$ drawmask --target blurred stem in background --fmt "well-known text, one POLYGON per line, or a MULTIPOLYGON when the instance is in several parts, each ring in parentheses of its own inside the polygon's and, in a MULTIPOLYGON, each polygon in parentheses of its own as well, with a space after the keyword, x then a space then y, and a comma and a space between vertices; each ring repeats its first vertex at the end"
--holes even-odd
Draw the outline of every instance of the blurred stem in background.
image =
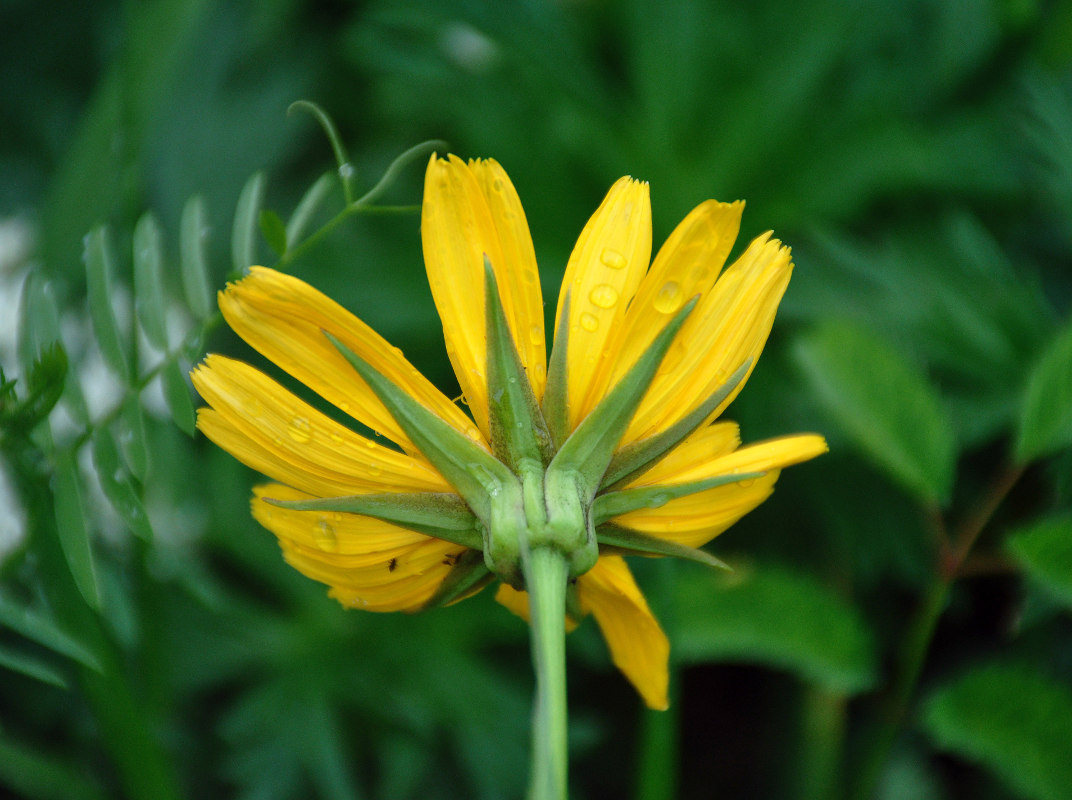
POLYGON ((1009 492, 1023 474, 1025 466, 1008 466, 998 477, 974 509, 967 515, 950 538, 942 512, 936 508, 929 510, 940 546, 934 575, 903 637, 890 690, 882 704, 879 723, 855 773, 857 777, 851 796, 854 800, 872 800, 894 745, 904 726, 939 621, 945 609, 953 585, 959 576, 979 536, 1009 492))

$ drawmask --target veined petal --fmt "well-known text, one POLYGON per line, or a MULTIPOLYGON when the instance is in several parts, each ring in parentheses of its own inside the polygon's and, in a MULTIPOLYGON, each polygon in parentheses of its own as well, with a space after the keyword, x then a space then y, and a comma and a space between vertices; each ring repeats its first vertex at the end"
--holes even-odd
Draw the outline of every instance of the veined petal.
POLYGON ((421 491, 444 492, 453 489, 424 459, 399 453, 349 430, 290 393, 276 382, 250 365, 218 355, 211 355, 190 374, 196 389, 211 407, 199 410, 198 427, 212 440, 251 468, 319 497, 382 492, 421 491))
POLYGON ((607 354, 607 343, 612 332, 622 321, 626 309, 647 269, 651 251, 651 214, 648 184, 624 176, 613 185, 600 206, 585 226, 569 259, 560 292, 556 324, 556 333, 563 324, 568 326, 567 404, 570 430, 574 429, 590 409, 585 402, 601 361, 607 354), (566 292, 570 295, 569 319, 561 319, 566 292))
POLYGON ((753 443, 727 453, 716 456, 709 454, 705 456, 699 448, 691 449, 689 439, 682 446, 685 450, 680 456, 680 467, 673 475, 672 480, 659 479, 660 473, 654 468, 638 480, 639 485, 650 485, 653 481, 661 483, 687 483, 734 473, 750 473, 770 471, 801 463, 828 452, 828 447, 824 438, 815 434, 796 434, 753 443))
POLYGON ((607 643, 614 663, 632 683, 650 708, 661 710, 668 708, 668 666, 669 642, 652 614, 623 559, 617 556, 602 556, 593 569, 578 578, 577 587, 578 599, 582 610, 593 614, 607 643))
MULTIPOLYGON (((701 403, 728 379, 734 371, 750 358, 753 369, 766 342, 779 304, 793 271, 789 250, 766 234, 754 241, 704 296, 677 337, 622 440, 623 445, 665 429, 701 403)), ((729 405, 746 382, 746 377, 711 415, 712 420, 729 405)))
POLYGON ((286 560, 303 574, 332 587, 332 595, 347 605, 378 611, 418 611, 434 593, 464 549, 456 545, 409 531, 381 521, 358 515, 329 512, 296 511, 262 502, 264 496, 287 500, 311 499, 308 494, 278 484, 257 486, 251 505, 254 517, 277 536, 286 560))
POLYGON ((299 279, 263 267, 254 267, 246 278, 229 285, 219 296, 219 305, 229 325, 257 351, 355 419, 398 444, 412 454, 416 450, 380 401, 322 332, 328 331, 382 373, 455 428, 486 448, 486 441, 467 416, 410 364, 398 349, 393 347, 367 325, 341 306, 299 279))
POLYGON ((500 289, 505 314, 523 364, 542 389, 545 373, 541 296, 531 240, 520 202, 503 169, 492 161, 467 165, 454 155, 443 160, 433 155, 427 167, 421 225, 423 251, 430 287, 442 322, 448 355, 478 427, 488 436, 488 420, 484 286, 484 258, 490 261, 500 289))
POLYGON ((622 378, 669 320, 690 298, 707 293, 714 284, 736 239, 744 206, 744 202, 725 203, 709 200, 696 207, 676 228, 660 249, 627 309, 622 324, 615 327, 606 345, 607 357, 601 360, 584 405, 586 414, 622 378))
POLYGON ((505 171, 495 160, 470 160, 468 166, 476 177, 489 207, 503 253, 503 263, 493 265, 506 318, 513 334, 519 358, 527 373, 536 399, 541 400, 546 380, 546 346, 544 326, 542 293, 534 247, 524 211, 516 191, 505 171))

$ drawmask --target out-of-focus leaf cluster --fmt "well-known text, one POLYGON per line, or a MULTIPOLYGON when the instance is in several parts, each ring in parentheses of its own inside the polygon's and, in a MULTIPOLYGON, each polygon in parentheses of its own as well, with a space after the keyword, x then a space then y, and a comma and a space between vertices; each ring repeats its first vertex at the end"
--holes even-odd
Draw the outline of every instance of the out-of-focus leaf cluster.
POLYGON ((672 639, 676 691, 673 716, 644 717, 588 623, 570 637, 574 796, 685 796, 842 797, 851 790, 886 711, 911 620, 965 531, 973 534, 875 791, 880 798, 1058 798, 1067 790, 1072 504, 1072 12, 1063 4, 977 0, 605 3, 299 3, 293 0, 33 4, 22 0, 0 10, 0 217, 29 220, 36 246, 14 261, 0 253, 2 291, 19 291, 17 341, 0 347, 0 514, 20 523, 0 565, 0 786, 26 798, 520 797, 524 787, 531 683, 524 627, 484 596, 424 615, 382 617, 343 611, 289 567, 247 512, 252 474, 192 434, 195 406, 184 373, 205 348, 256 358, 215 322, 212 292, 251 263, 278 264, 316 285, 371 323, 446 391, 456 393, 422 270, 417 215, 352 211, 363 188, 382 206, 414 207, 420 199, 420 165, 388 169, 407 145, 437 136, 463 157, 496 157, 517 184, 535 239, 547 297, 554 297, 573 239, 612 181, 627 172, 651 182, 657 242, 700 200, 746 198, 743 240, 768 228, 793 247, 796 272, 763 359, 731 411, 746 440, 811 428, 829 436, 831 454, 785 473, 773 498, 711 546, 737 572, 712 576, 696 566, 634 559, 640 582, 672 639))

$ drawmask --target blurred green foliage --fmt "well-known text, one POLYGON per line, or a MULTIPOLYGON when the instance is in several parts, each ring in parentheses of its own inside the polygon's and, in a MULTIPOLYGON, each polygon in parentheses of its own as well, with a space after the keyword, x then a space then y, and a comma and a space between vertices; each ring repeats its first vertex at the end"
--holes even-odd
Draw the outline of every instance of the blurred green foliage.
MULTIPOLYGON (((0 787, 21 798, 512 798, 525 787, 531 681, 525 628, 487 596, 415 617, 346 613, 290 568, 247 513, 251 473, 191 433, 193 401, 183 373, 208 348, 254 358, 213 316, 209 296, 236 267, 279 261, 372 323, 443 389, 456 394, 421 264, 416 213, 356 213, 306 247, 300 244, 344 206, 331 148, 312 116, 285 112, 300 97, 315 101, 333 116, 351 158, 356 196, 371 188, 396 156, 421 140, 445 139, 454 153, 497 158, 515 180, 533 231, 547 298, 554 298, 573 239, 612 181, 626 172, 651 182, 657 242, 702 199, 747 199, 742 241, 769 228, 793 247, 796 273, 762 362, 730 412, 748 440, 810 428, 828 434, 831 455, 785 473, 773 498, 711 546, 738 571, 712 577, 696 565, 641 561, 635 569, 673 641, 675 706, 662 716, 642 711, 588 623, 569 638, 574 797, 1070 798, 1072 494, 1072 5, 1041 0, 804 0, 800 2, 400 2, 165 0, 48 3, 8 0, 0 10, 0 294, 22 296, 0 339, 0 513, 10 540, 0 562, 0 787)), ((421 164, 405 167, 377 202, 388 207, 419 203, 421 164)))

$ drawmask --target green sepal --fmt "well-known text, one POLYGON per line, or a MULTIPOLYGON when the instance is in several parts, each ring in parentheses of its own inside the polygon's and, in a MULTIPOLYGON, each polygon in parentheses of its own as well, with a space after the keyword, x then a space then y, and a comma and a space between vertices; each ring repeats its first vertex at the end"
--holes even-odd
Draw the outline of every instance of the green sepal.
POLYGON ((564 443, 569 433, 567 406, 567 376, 569 332, 568 320, 571 300, 569 291, 567 290, 559 317, 562 322, 555 334, 548 366, 546 383, 542 401, 542 412, 556 451, 564 443))
POLYGON ((485 255, 485 292, 489 420, 493 452, 517 475, 523 461, 534 461, 546 466, 553 456, 553 444, 527 375, 521 363, 506 319, 492 266, 485 255))
POLYGON ((432 597, 422 606, 422 610, 448 605, 482 588, 494 579, 494 575, 488 569, 480 552, 475 550, 468 550, 462 554, 432 597))
POLYGON ((376 518, 410 530, 470 548, 481 549, 483 542, 476 518, 466 503, 456 495, 448 493, 400 493, 389 493, 345 496, 296 501, 288 501, 265 497, 264 501, 272 505, 292 510, 351 513, 376 518))
POLYGON ((516 479, 500 461, 475 444, 404 391, 328 332, 324 331, 325 335, 354 368, 381 401, 405 433, 429 461, 458 492, 486 527, 490 522, 491 508, 490 498, 499 494, 506 486, 517 483, 516 479))
POLYGON ((627 480, 636 478, 700 427, 708 417, 744 380, 753 362, 749 358, 711 395, 695 409, 673 425, 658 434, 630 444, 615 453, 603 479, 600 489, 613 488, 627 480))
POLYGON ((613 525, 605 524, 596 529, 600 555, 611 554, 627 556, 650 556, 671 557, 691 561, 715 568, 732 571, 732 567, 706 551, 613 525))
POLYGON ((595 525, 599 526, 611 518, 640 509, 651 509, 658 508, 675 499, 728 484, 762 477, 766 473, 760 472, 721 475, 703 480, 680 484, 649 486, 610 492, 599 495, 594 500, 591 513, 595 525))
POLYGON ((548 467, 549 479, 552 472, 577 474, 583 490, 585 504, 591 501, 599 487, 616 448, 644 395, 647 391, 672 341, 697 302, 694 297, 663 329, 622 379, 578 426, 564 443, 548 467))

